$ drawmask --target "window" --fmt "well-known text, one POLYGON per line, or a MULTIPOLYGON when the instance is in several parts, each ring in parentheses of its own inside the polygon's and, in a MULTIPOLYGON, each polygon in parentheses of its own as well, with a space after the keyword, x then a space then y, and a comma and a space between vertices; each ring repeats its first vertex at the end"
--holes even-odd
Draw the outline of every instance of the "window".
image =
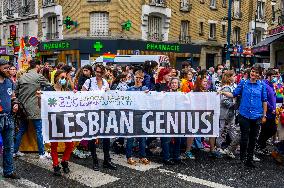
POLYGON ((23 23, 23 36, 29 36, 29 23, 23 23))
POLYGON ((13 2, 13 0, 8 0, 8 10, 12 10, 13 2))
POLYGON ((210 7, 212 8, 216 8, 216 0, 211 0, 210 3, 210 7))
POLYGON ((233 31, 233 40, 236 44, 240 42, 240 28, 239 27, 235 27, 233 31))
POLYGON ((204 35, 204 24, 205 23, 201 22, 199 24, 199 33, 200 35, 204 35))
POLYGON ((180 10, 183 11, 189 11, 189 5, 190 7, 189 2, 189 0, 181 0, 180 5, 180 10))
POLYGON ((209 39, 215 39, 216 37, 216 23, 210 23, 210 28, 209 39))
POLYGON ((224 24, 222 24, 222 31, 221 36, 224 37, 226 36, 226 25, 224 24))
POLYGON ((184 43, 188 43, 190 42, 189 31, 189 21, 181 21, 180 36, 180 42, 184 43))
POLYGON ((234 12, 234 18, 241 18, 241 4, 240 6, 241 2, 240 0, 234 0, 233 4, 234 8, 233 6, 234 10, 233 8, 234 12))
POLYGON ((151 40, 157 41, 161 41, 163 40, 162 29, 162 18, 157 16, 150 16, 148 22, 148 39, 151 40))
POLYGON ((90 13, 90 35, 93 36, 109 36, 109 13, 107 12, 93 12, 95 13, 90 13))
POLYGON ((51 5, 55 3, 55 0, 43 0, 43 4, 44 6, 49 5, 51 5))
POLYGON ((272 22, 275 22, 276 20, 276 14, 275 9, 275 5, 272 5, 272 22))
POLYGON ((24 6, 24 7, 28 5, 28 0, 22 0, 22 6, 24 6))
POLYGON ((257 3, 257 20, 263 20, 264 19, 265 9, 265 2, 259 1, 257 3))
POLYGON ((222 0, 222 7, 226 8, 227 2, 227 0, 222 0))
POLYGON ((150 4, 150 5, 161 6, 165 6, 166 4, 166 0, 152 0, 150 4))
POLYGON ((53 39, 58 38, 58 28, 57 17, 55 16, 50 16, 49 18, 48 16, 47 23, 47 32, 46 36, 47 40, 49 40, 53 39))

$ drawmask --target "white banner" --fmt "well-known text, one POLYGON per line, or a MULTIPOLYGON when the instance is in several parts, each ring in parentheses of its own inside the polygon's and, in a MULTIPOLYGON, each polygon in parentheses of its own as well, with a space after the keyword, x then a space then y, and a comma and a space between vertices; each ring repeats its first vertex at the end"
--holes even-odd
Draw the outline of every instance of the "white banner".
POLYGON ((45 143, 55 141, 60 142, 74 140, 72 141, 89 140, 95 138, 120 137, 218 137, 219 131, 220 97, 215 93, 211 92, 209 93, 205 92, 201 93, 193 92, 187 94, 178 92, 149 92, 149 93, 129 91, 89 91, 73 93, 74 92, 63 92, 58 91, 54 92, 43 92, 41 99, 41 113, 43 124, 43 134, 45 143))

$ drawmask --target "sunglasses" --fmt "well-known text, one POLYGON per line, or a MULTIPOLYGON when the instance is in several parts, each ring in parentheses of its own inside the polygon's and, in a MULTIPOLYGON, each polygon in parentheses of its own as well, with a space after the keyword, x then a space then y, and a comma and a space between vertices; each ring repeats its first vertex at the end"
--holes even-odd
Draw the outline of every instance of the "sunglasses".
POLYGON ((143 80, 145 78, 141 77, 134 77, 137 79, 143 80))
POLYGON ((61 77, 62 80, 67 78, 68 77, 63 77, 65 76, 61 77))
POLYGON ((102 71, 96 71, 96 73, 98 73, 102 74, 102 71))

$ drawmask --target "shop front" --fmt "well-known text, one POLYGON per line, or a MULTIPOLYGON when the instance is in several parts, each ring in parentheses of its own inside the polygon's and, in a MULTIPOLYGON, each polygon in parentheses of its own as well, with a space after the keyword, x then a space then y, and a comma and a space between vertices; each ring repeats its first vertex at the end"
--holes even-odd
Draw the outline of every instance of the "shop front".
POLYGON ((14 51, 13 47, 5 46, 0 46, 0 58, 4 59, 12 63, 14 63, 14 51))
POLYGON ((275 67, 280 68, 281 71, 284 71, 284 59, 283 61, 284 55, 284 26, 280 26, 276 28, 268 31, 269 35, 266 39, 257 44, 253 49, 253 53, 255 54, 257 64, 258 63, 270 63, 270 67, 275 67))
POLYGON ((147 41, 129 40, 120 39, 114 40, 107 40, 85 39, 71 39, 67 40, 45 42, 42 42, 39 46, 40 55, 43 62, 48 62, 54 65, 59 62, 63 62, 67 64, 71 64, 76 67, 89 63, 93 61, 98 57, 106 53, 116 54, 121 55, 166 55, 169 57, 170 61, 173 66, 178 66, 177 63, 178 62, 186 60, 190 58, 194 59, 197 65, 199 65, 201 49, 201 46, 197 45, 188 44, 168 43, 159 43, 147 41))

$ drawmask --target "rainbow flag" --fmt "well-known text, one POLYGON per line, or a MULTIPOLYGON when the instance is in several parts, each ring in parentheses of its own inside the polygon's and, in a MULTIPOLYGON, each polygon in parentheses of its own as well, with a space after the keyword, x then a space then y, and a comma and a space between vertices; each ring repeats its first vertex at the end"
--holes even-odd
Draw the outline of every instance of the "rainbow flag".
POLYGON ((103 62, 107 62, 105 63, 110 62, 114 62, 115 56, 117 55, 113 54, 103 54, 103 62))

